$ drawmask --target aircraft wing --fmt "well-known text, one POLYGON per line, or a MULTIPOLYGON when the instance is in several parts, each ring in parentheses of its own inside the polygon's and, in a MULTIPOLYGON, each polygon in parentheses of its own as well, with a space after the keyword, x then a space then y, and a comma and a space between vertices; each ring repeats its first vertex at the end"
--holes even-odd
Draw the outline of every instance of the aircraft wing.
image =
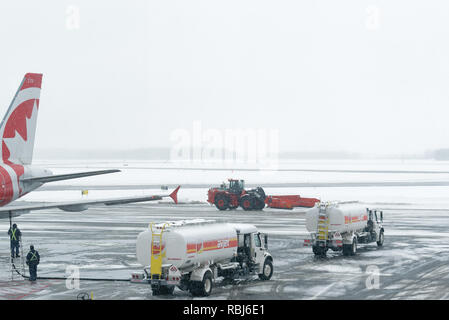
POLYGON ((34 182, 40 182, 42 183, 58 181, 78 178, 91 176, 98 175, 120 172, 121 171, 116 169, 112 169, 110 170, 102 170, 86 172, 77 173, 69 174, 54 175, 38 177, 25 178, 20 181, 27 183, 34 182))
POLYGON ((105 206, 142 202, 160 200, 166 197, 172 198, 175 203, 178 203, 177 197, 177 193, 181 186, 179 186, 170 194, 126 197, 106 199, 97 199, 82 201, 63 202, 45 203, 25 205, 9 205, 4 207, 0 207, 0 219, 10 218, 10 216, 18 216, 22 214, 28 213, 31 211, 58 208, 64 211, 73 212, 78 212, 83 211, 92 206, 99 205, 107 205, 105 206))

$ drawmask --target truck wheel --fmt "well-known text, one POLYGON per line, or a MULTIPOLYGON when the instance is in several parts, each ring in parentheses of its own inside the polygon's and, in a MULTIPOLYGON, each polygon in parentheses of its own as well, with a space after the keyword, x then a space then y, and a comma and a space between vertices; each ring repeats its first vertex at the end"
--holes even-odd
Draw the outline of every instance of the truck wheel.
POLYGON ((355 238, 354 237, 352 245, 350 247, 351 250, 350 255, 354 256, 355 254, 356 256, 357 248, 357 239, 355 238))
POLYGON ((254 206, 253 199, 248 195, 244 195, 240 200, 240 205, 245 211, 252 210, 254 206))
POLYGON ((202 282, 196 281, 191 284, 190 293, 194 296, 203 296, 203 297, 211 295, 213 284, 211 271, 208 271, 204 274, 202 282))
POLYGON ((351 245, 347 245, 343 244, 343 255, 345 256, 349 256, 351 251, 351 245))
POLYGON ((154 296, 163 295, 172 295, 174 291, 175 286, 159 286, 161 287, 156 287, 152 288, 152 292, 154 296))
POLYGON ((382 230, 379 235, 379 241, 377 241, 377 245, 380 247, 383 246, 384 240, 384 233, 382 230))
POLYGON ((263 269, 263 273, 258 275, 261 280, 270 280, 272 276, 273 272, 273 265, 271 260, 270 259, 266 259, 264 263, 263 269))
POLYGON ((229 205, 229 200, 226 196, 222 195, 217 195, 215 198, 215 206, 220 210, 224 210, 228 209, 229 205))
POLYGON ((200 296, 208 296, 211 294, 213 285, 212 276, 211 272, 208 271, 204 274, 202 282, 200 283, 200 287, 198 292, 200 296))
POLYGON ((313 253, 316 255, 314 256, 325 257, 326 255, 327 250, 323 247, 314 246, 312 247, 313 253))

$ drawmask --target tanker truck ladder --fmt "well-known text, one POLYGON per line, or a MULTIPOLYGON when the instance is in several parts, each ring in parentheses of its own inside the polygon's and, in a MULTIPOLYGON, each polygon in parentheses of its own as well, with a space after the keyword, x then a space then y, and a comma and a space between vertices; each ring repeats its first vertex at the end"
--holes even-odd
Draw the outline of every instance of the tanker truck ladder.
POLYGON ((162 245, 162 236, 165 229, 168 224, 164 224, 160 230, 160 232, 153 230, 153 223, 150 224, 150 229, 152 233, 151 250, 151 256, 150 273, 151 279, 160 279, 162 274, 162 261, 164 255, 162 245))
POLYGON ((317 227, 317 244, 321 246, 326 246, 327 242, 328 236, 329 219, 327 211, 328 204, 326 203, 320 203, 319 208, 318 220, 317 227))

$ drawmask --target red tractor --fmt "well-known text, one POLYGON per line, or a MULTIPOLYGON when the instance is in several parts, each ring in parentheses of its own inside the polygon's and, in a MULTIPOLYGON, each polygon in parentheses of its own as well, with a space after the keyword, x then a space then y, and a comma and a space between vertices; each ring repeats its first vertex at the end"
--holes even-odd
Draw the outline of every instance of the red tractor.
POLYGON ((259 187, 254 189, 246 190, 244 188, 244 180, 239 180, 229 179, 229 184, 223 183, 219 188, 211 188, 208 192, 208 202, 215 205, 219 210, 236 209, 239 205, 245 210, 262 210, 265 206, 265 200, 266 196, 263 188, 259 187))

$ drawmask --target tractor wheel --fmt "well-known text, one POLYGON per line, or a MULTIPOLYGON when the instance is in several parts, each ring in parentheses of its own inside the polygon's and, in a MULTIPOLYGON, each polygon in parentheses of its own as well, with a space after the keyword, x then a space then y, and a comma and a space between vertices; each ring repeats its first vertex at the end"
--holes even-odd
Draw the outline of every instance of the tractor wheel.
POLYGON ((215 197, 215 206, 220 210, 225 210, 229 208, 229 198, 224 195, 220 194, 215 197))
POLYGON ((254 200, 251 196, 247 195, 245 195, 241 197, 240 202, 240 206, 246 211, 255 209, 254 208, 254 200))
POLYGON ((255 210, 263 210, 265 206, 265 202, 260 199, 255 198, 254 201, 254 206, 255 210))
POLYGON ((266 196, 266 195, 263 188, 262 187, 258 187, 257 186, 256 191, 260 196, 263 199, 261 200, 265 200, 266 196))

